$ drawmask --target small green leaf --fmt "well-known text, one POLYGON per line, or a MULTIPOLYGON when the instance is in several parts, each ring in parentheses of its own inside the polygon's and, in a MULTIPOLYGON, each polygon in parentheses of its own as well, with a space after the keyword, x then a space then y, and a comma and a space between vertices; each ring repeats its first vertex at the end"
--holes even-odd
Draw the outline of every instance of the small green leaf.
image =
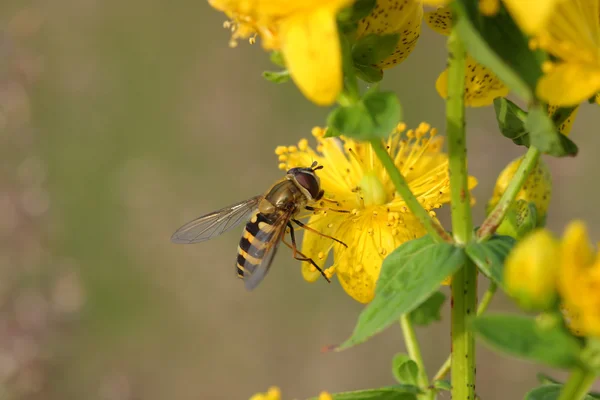
POLYGON ((472 320, 471 327, 487 344, 498 350, 520 358, 536 361, 555 367, 572 368, 578 364, 581 347, 578 341, 566 332, 561 326, 557 325, 546 327, 540 327, 534 319, 522 316, 498 314, 494 315, 483 315, 472 320))
POLYGON ((393 92, 375 92, 373 93, 366 93, 362 101, 369 114, 373 120, 374 124, 373 129, 373 134, 377 137, 384 139, 388 137, 403 117, 400 103, 395 93, 393 92))
POLYGON ((443 280, 452 275, 466 262, 466 256, 463 249, 447 243, 436 243, 428 236, 404 243, 393 252, 387 256, 383 263, 379 279, 376 286, 374 299, 364 308, 359 317, 357 324, 351 337, 339 346, 337 350, 345 349, 363 342, 386 328, 393 323, 397 322, 401 315, 411 312, 421 304, 437 290, 443 280))
POLYGON ((331 112, 328 118, 328 126, 346 136, 356 138, 362 140, 367 140, 379 138, 383 139, 387 138, 401 119, 401 107, 396 95, 392 92, 367 92, 361 101, 353 105, 339 107, 331 112))
POLYGON ((278 84, 286 82, 290 80, 290 76, 289 71, 285 70, 283 71, 264 71, 262 75, 265 79, 278 84))
POLYGON ((498 124, 502 135, 512 140, 519 138, 527 134, 524 124, 528 113, 521 109, 513 102, 505 98, 496 98, 494 101, 494 107, 498 124))
POLYGON ((470 0, 458 0, 454 3, 458 16, 455 28, 459 34, 469 54, 480 63, 489 68, 510 88, 528 102, 535 98, 534 91, 538 80, 542 74, 541 65, 545 58, 544 52, 538 51, 532 51, 529 47, 529 40, 521 31, 511 17, 502 3, 499 12, 492 16, 482 16, 479 10, 478 2, 470 0))
MULTIPOLYGON (((564 385, 548 384, 536 388, 528 392, 523 400, 557 400, 564 385)), ((597 398, 592 395, 588 394, 581 400, 593 400, 597 398)))
POLYGON ((503 271, 505 259, 516 243, 515 239, 508 236, 504 236, 494 235, 490 240, 483 242, 472 242, 467 245, 466 249, 466 253, 469 257, 477 266, 481 272, 500 286, 503 287, 503 271))
POLYGON ((538 382, 544 385, 549 384, 562 384, 561 382, 543 373, 538 373, 536 376, 538 380, 538 382))
POLYGON ((440 313, 446 297, 443 293, 438 291, 434 293, 424 302, 418 307, 410 313, 410 319, 415 325, 426 326, 436 321, 440 321, 441 317, 440 313))
POLYGON ((285 68, 285 61, 283 55, 280 51, 272 51, 270 54, 270 61, 277 66, 285 68))
POLYGON ((418 385, 417 378, 419 370, 417 365, 415 361, 411 359, 407 354, 399 353, 394 356, 392 364, 392 371, 397 381, 402 384, 418 385))
POLYGON ((348 7, 339 12, 337 17, 339 21, 346 23, 352 23, 357 22, 361 19, 369 15, 376 4, 376 0, 358 0, 350 7, 348 7))
POLYGON ((451 391, 452 387, 450 381, 446 380, 437 380, 435 381, 434 381, 433 385, 435 389, 447 391, 451 391))
POLYGON ((529 133, 531 145, 537 147, 541 152, 558 157, 567 156, 573 156, 577 154, 578 150, 576 145, 564 135, 560 133, 544 107, 540 105, 536 105, 531 107, 529 111, 528 116, 525 122, 525 128, 529 133))
POLYGON ((355 64, 364 65, 373 65, 378 63, 392 54, 395 49, 400 37, 399 34, 389 34, 385 35, 369 34, 359 39, 353 47, 352 50, 352 57, 355 64))
POLYGON ((383 73, 382 69, 372 66, 355 64, 354 66, 356 75, 358 77, 362 80, 369 83, 375 83, 381 81, 383 77, 383 73))
POLYGON ((536 228, 538 219, 537 208, 533 202, 529 202, 523 199, 519 199, 511 205, 504 219, 496 231, 500 235, 509 236, 517 240, 522 238, 536 228))
MULTIPOLYGON (((385 387, 377 389, 371 389, 345 392, 332 394, 334 400, 417 400, 417 394, 422 393, 418 387, 410 385, 395 385, 393 386, 385 387)), ((317 397, 313 397, 308 400, 317 400, 317 397)))

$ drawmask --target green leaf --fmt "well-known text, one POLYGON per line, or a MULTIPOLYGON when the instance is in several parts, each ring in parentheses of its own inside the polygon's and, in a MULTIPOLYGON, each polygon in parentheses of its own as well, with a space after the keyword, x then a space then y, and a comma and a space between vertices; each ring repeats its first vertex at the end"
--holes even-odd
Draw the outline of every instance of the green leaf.
POLYGON ((548 384, 562 384, 561 382, 543 373, 538 373, 536 376, 538 380, 538 382, 545 385, 548 384))
POLYGON ((407 354, 399 353, 394 356, 392 364, 392 371, 397 381, 402 384, 406 384, 418 386, 417 378, 419 370, 418 366, 415 361, 411 359, 407 354))
POLYGON ((439 390, 450 391, 452 390, 451 382, 447 380, 435 380, 433 384, 434 388, 439 390))
POLYGON ((270 61, 277 66, 285 68, 285 61, 282 53, 278 51, 272 51, 270 54, 270 61))
POLYGON ((386 139, 401 119, 401 107, 397 97, 393 92, 369 92, 364 95, 361 101, 353 105, 339 107, 331 112, 328 118, 328 126, 346 136, 356 138, 361 140, 380 139, 386 139))
POLYGON ((570 335, 559 325, 544 327, 539 326, 534 319, 522 316, 497 314, 495 315, 483 315, 472 320, 471 327, 487 344, 498 350, 520 358, 536 361, 555 367, 572 368, 578 364, 581 347, 578 341, 570 335))
POLYGON ((535 98, 534 90, 538 80, 542 76, 541 65, 545 56, 543 52, 530 50, 528 39, 520 30, 503 5, 497 14, 493 16, 483 16, 479 11, 478 2, 470 0, 456 0, 455 9, 458 15, 455 27, 461 38, 469 54, 480 63, 489 68, 511 89, 528 102, 535 98))
MULTIPOLYGON (((346 392, 331 394, 334 400, 417 400, 417 394, 422 393, 418 387, 410 385, 395 385, 393 386, 385 387, 377 389, 370 389, 346 392)), ((308 400, 318 400, 317 396, 308 400)))
POLYGON ((494 101, 494 109, 496 114, 496 118, 502 135, 514 141, 514 140, 527 134, 524 124, 527 117, 527 112, 518 107, 515 103, 505 98, 496 98, 494 101))
POLYGON ((393 53, 400 37, 399 34, 388 34, 384 35, 370 34, 359 39, 353 47, 352 50, 352 55, 355 65, 373 65, 378 63, 386 58, 393 53))
POLYGON ((354 65, 356 76, 362 80, 369 83, 373 83, 381 81, 383 77, 383 72, 381 68, 365 65, 354 65))
POLYGON ((418 307, 410 313, 410 319, 415 325, 426 326, 433 322, 441 320, 441 308, 445 301, 446 297, 443 293, 438 291, 434 293, 424 302, 418 307))
POLYGON ((519 199, 511 204, 502 222, 496 231, 500 235, 508 236, 518 240, 522 238, 536 228, 538 219, 537 209, 534 203, 523 199, 519 199))
POLYGON ((530 108, 525 124, 525 128, 529 133, 531 145, 537 147, 541 152, 558 157, 567 156, 573 156, 577 154, 578 150, 576 145, 569 139, 558 131, 554 123, 543 106, 536 105, 530 108))
POLYGON ((504 236, 494 235, 490 240, 483 242, 472 242, 467 245, 466 249, 466 253, 469 257, 477 266, 481 272, 500 286, 503 287, 503 271, 505 259, 516 243, 515 239, 508 236, 504 236))
POLYGON ((348 7, 339 12, 337 17, 339 21, 346 23, 354 23, 367 16, 370 14, 376 3, 376 0, 358 0, 350 7, 348 7))
POLYGON ((379 138, 386 139, 391 133, 400 121, 402 117, 402 112, 400 103, 395 93, 393 92, 375 92, 373 93, 366 93, 362 101, 369 114, 373 120, 374 124, 373 129, 373 134, 379 138))
MULTIPOLYGON (((563 385, 548 384, 536 388, 528 392, 523 400, 556 400, 558 399, 563 386, 563 385)), ((589 394, 582 399, 585 400, 593 400, 597 398, 589 394)))
POLYGON ((264 71, 262 75, 265 79, 278 84, 286 82, 290 80, 290 76, 289 71, 285 70, 283 71, 264 71))
POLYGON ((466 262, 466 256, 462 248, 455 247, 447 243, 434 243, 430 236, 423 237, 404 243, 384 260, 375 291, 375 297, 364 309, 360 315, 357 324, 351 337, 339 346, 337 350, 345 349, 363 342, 386 328, 393 323, 397 322, 401 315, 411 312, 421 304, 437 290, 443 280, 452 275, 466 262))

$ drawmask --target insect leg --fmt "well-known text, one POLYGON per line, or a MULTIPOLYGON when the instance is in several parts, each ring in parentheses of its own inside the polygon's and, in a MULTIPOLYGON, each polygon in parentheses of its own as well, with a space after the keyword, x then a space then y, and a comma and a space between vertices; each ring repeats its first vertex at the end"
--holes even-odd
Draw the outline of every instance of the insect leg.
POLYGON ((292 219, 292 221, 301 227, 308 230, 313 232, 319 235, 330 239, 342 245, 347 248, 349 246, 343 242, 331 236, 322 233, 312 228, 298 220, 294 219, 292 219))
POLYGON ((284 238, 282 238, 282 242, 292 249, 293 253, 293 257, 297 260, 302 261, 306 261, 312 264, 321 274, 326 280, 330 283, 329 279, 321 268, 310 258, 306 256, 297 249, 294 230, 293 226, 288 221, 287 225, 290 230, 290 235, 292 243, 291 246, 286 242, 284 238))
POLYGON ((310 211, 331 211, 343 213, 350 213, 350 211, 346 210, 339 209, 325 208, 320 208, 309 206, 305 206, 305 210, 306 209, 310 211))

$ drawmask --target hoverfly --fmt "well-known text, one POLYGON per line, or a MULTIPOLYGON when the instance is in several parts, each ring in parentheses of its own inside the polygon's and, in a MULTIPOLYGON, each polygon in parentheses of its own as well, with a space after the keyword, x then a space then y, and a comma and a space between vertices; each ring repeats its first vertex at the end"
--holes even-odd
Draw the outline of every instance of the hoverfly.
MULTIPOLYGON (((321 268, 310 258, 306 256, 297 249, 294 229, 292 223, 335 241, 347 247, 344 243, 330 236, 320 233, 295 218, 302 209, 313 211, 320 210, 307 204, 323 199, 324 192, 320 187, 320 180, 315 171, 323 168, 314 161, 310 168, 293 168, 287 171, 285 177, 273 185, 266 193, 232 205, 197 218, 180 227, 171 237, 171 242, 186 244, 202 242, 218 236, 229 230, 248 218, 238 249, 236 269, 238 277, 244 279, 246 288, 250 291, 257 286, 268 272, 281 241, 292 249, 294 259, 302 261, 306 261, 312 264, 329 283, 329 280, 321 268), (285 241, 286 228, 289 228, 291 245, 285 241)), ((331 210, 341 212, 348 212, 345 210, 331 210)))

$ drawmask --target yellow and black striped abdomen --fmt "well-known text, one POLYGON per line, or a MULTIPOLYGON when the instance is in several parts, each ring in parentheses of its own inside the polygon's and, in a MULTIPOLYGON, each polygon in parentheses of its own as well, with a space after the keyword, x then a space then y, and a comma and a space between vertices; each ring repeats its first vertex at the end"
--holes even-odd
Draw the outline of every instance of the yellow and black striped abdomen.
POLYGON ((276 213, 272 214, 264 214, 257 211, 247 223, 238 247, 237 265, 237 275, 241 278, 253 273, 263 261, 266 251, 272 246, 277 244, 272 242, 278 228, 273 225, 277 219, 276 213))

